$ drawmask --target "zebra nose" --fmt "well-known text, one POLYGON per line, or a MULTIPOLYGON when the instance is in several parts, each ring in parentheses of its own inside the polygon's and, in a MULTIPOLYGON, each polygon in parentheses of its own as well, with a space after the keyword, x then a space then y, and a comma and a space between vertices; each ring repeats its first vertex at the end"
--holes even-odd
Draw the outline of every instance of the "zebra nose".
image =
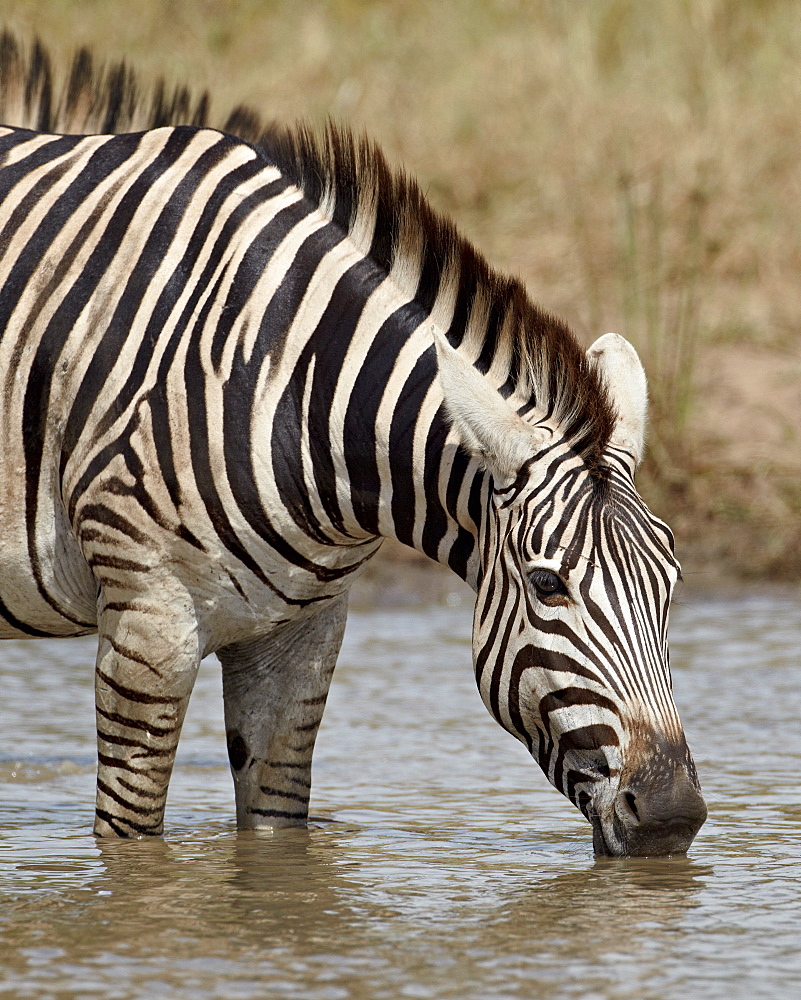
POLYGON ((680 767, 660 781, 629 781, 618 794, 615 806, 615 824, 626 848, 625 853, 632 856, 660 856, 685 853, 707 817, 707 808, 699 789, 684 767, 680 767))

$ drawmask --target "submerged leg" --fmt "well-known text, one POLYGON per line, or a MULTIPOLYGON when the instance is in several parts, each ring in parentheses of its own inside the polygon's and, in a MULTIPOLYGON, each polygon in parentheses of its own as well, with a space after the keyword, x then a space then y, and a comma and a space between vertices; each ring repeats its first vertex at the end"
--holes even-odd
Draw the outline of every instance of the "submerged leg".
POLYGON ((99 643, 95 682, 98 744, 98 769, 95 835, 135 837, 161 834, 167 792, 180 732, 200 661, 196 620, 189 600, 171 595, 157 605, 138 602, 111 604, 101 608, 99 619, 99 643))
POLYGON ((278 826, 305 825, 308 816, 312 755, 346 621, 347 598, 346 594, 321 606, 313 616, 293 622, 264 637, 226 647, 218 653, 223 669, 223 684, 228 752, 234 779, 238 827, 244 829, 278 826))

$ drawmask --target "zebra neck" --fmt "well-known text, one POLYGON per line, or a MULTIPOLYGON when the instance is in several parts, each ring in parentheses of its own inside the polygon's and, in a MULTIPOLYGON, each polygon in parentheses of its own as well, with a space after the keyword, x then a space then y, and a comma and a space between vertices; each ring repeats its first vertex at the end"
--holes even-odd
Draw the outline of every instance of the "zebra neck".
POLYGON ((384 323, 365 352, 353 352, 361 361, 350 375, 346 363, 340 374, 350 388, 344 408, 331 416, 332 438, 341 444, 341 460, 337 469, 338 505, 357 532, 395 539, 450 568, 475 589, 478 577, 478 540, 487 484, 484 472, 457 444, 445 415, 429 322, 420 322, 420 307, 413 303, 396 311, 389 322, 384 323))
MULTIPOLYGON (((443 410, 431 322, 439 318, 417 300, 414 291, 383 270, 321 213, 295 199, 284 213, 297 236, 295 248, 285 248, 256 273, 259 284, 236 315, 227 340, 232 344, 220 369, 224 405, 231 416, 223 435, 228 449, 226 468, 240 472, 232 486, 240 510, 253 512, 253 528, 294 563, 328 579, 357 566, 380 537, 393 538, 450 567, 473 587, 477 578, 477 542, 485 478, 474 461, 457 448, 443 410), (293 281, 269 280, 272 267, 284 274, 290 249, 293 281), (256 522, 262 516, 270 523, 264 531, 256 522), (251 427, 246 446, 240 428, 251 427)), ((444 327, 453 335, 456 326, 446 314, 444 327)))

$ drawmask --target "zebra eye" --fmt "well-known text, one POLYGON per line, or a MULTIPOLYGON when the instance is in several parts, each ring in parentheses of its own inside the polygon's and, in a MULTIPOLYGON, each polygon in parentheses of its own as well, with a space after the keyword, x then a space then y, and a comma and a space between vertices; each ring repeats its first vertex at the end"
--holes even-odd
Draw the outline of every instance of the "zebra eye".
POLYGON ((538 596, 546 603, 563 603, 558 599, 568 597, 567 588, 558 575, 550 570, 540 569, 534 571, 529 575, 538 596))

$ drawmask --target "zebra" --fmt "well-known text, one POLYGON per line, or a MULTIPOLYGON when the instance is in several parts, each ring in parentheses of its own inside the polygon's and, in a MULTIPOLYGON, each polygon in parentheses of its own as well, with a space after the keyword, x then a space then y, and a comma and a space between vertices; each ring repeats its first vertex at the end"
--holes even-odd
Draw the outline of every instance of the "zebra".
POLYGON ((672 695, 667 634, 670 597, 680 573, 671 533, 635 492, 634 474, 644 452, 647 381, 635 349, 618 334, 604 334, 585 352, 566 324, 533 304, 520 280, 498 274, 373 143, 339 126, 263 125, 255 113, 239 107, 217 128, 209 124, 209 99, 157 84, 149 98, 128 66, 99 67, 86 50, 75 56, 66 84, 56 86, 49 56, 38 42, 29 52, 7 33, 0 46, 0 231, 0 525, 0 637, 99 635, 95 677, 98 758, 95 835, 130 837, 160 835, 179 733, 200 660, 214 652, 221 662, 227 745, 240 830, 307 824, 312 754, 345 626, 349 588, 386 538, 394 538, 451 569, 474 589, 473 659, 478 690, 492 717, 524 745, 548 778, 590 821, 595 854, 613 856, 682 854, 706 819, 706 806, 672 695))

